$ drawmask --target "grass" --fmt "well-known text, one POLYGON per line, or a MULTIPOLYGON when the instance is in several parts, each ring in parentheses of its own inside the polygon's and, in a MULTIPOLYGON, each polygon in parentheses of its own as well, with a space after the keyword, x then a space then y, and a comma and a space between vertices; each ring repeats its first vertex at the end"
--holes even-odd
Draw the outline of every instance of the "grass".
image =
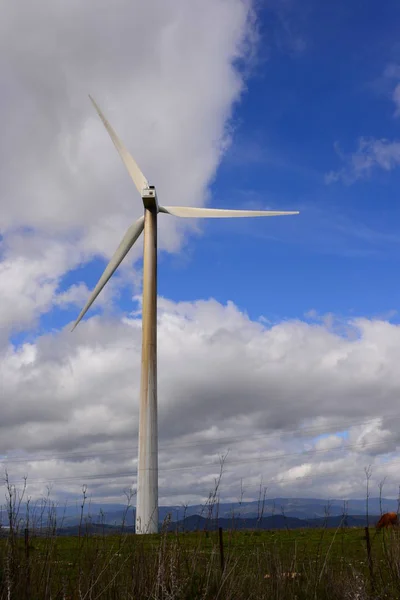
MULTIPOLYGON (((84 487, 79 535, 68 537, 56 534, 62 522, 57 523, 54 508, 48 500, 32 509, 28 500, 24 516, 21 509, 24 491, 19 495, 6 478, 8 529, 0 529, 0 600, 130 600, 259 600, 263 599, 286 600, 378 600, 400 598, 400 531, 396 529, 377 533, 370 527, 371 554, 369 563, 364 529, 339 527, 335 529, 257 530, 249 531, 233 529, 224 531, 221 540, 218 530, 205 530, 188 533, 164 531, 158 535, 138 536, 126 533, 123 525, 119 534, 108 534, 105 527, 93 535, 82 517, 87 495, 84 487)), ((128 502, 127 518, 131 509, 128 502)))
POLYGON ((400 598, 399 556, 400 540, 397 531, 387 531, 382 534, 371 533, 374 571, 372 580, 369 572, 364 530, 343 528, 336 530, 225 531, 223 535, 224 549, 224 564, 222 569, 218 531, 187 533, 164 533, 148 536, 136 536, 122 532, 118 535, 90 535, 86 533, 72 537, 57 536, 54 529, 32 532, 28 541, 14 533, 0 540, 0 598, 21 600, 27 598, 42 600, 53 599, 176 599, 259 599, 263 598, 290 599, 345 599, 400 598))

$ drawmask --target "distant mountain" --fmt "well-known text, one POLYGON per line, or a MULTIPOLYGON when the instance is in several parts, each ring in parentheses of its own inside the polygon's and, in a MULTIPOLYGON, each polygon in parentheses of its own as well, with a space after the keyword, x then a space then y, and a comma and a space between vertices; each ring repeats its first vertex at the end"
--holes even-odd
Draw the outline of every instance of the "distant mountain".
MULTIPOLYGON (((367 523, 366 516, 348 516, 344 519, 340 516, 305 520, 294 517, 287 517, 281 514, 262 518, 242 518, 234 519, 228 518, 208 519, 199 515, 191 515, 179 522, 171 522, 166 526, 160 523, 160 531, 165 530, 170 532, 216 531, 220 526, 225 530, 289 530, 311 528, 337 528, 341 526, 346 527, 364 527, 367 523)), ((81 535, 90 534, 106 535, 121 532, 121 527, 90 522, 85 522, 81 528, 81 535)), ((79 525, 57 526, 57 536, 76 536, 79 532, 79 525)), ((132 525, 123 527, 124 533, 136 533, 132 525)), ((53 529, 44 527, 39 535, 53 534, 53 529)), ((8 528, 1 528, 0 537, 6 537, 8 533, 8 528)), ((19 531, 21 536, 25 533, 22 526, 19 531)), ((370 518, 370 526, 374 524, 374 520, 370 518)))
POLYGON ((294 517, 285 517, 282 515, 278 515, 267 517, 261 519, 253 518, 228 519, 226 518, 210 519, 197 515, 192 515, 179 522, 171 522, 168 527, 168 531, 177 531, 215 530, 221 527, 224 529, 233 529, 237 530, 250 529, 295 529, 307 526, 307 522, 294 517))
MULTIPOLYGON (((168 531, 197 531, 206 530, 211 531, 221 527, 226 530, 236 529, 237 530, 273 530, 309 528, 336 528, 341 526, 346 527, 362 527, 367 525, 367 520, 365 516, 348 516, 344 518, 341 516, 305 520, 294 517, 290 517, 279 515, 264 517, 260 519, 256 518, 231 519, 221 518, 210 520, 198 515, 193 515, 178 522, 171 522, 168 527, 168 531)), ((370 518, 370 525, 374 525, 374 520, 370 518)))
MULTIPOLYGON (((244 520, 256 522, 260 515, 265 519, 273 516, 275 523, 282 522, 282 518, 291 519, 298 519, 304 522, 323 522, 325 518, 340 520, 343 514, 360 519, 366 514, 366 500, 352 499, 347 501, 310 498, 275 498, 266 500, 263 505, 257 501, 228 503, 222 502, 213 506, 204 505, 184 506, 160 506, 159 511, 159 521, 163 522, 169 515, 169 520, 173 523, 181 523, 186 518, 192 517, 215 518, 223 519, 227 522, 244 520)), ((93 503, 85 506, 83 512, 83 521, 95 525, 101 524, 119 528, 124 520, 125 526, 133 527, 135 522, 135 509, 131 506, 128 511, 123 504, 108 504, 93 503)), ((77 526, 81 518, 81 508, 78 502, 65 507, 59 506, 51 510, 56 519, 57 527, 66 528, 77 526)), ((31 505, 29 518, 39 524, 41 519, 43 527, 46 523, 48 518, 48 509, 40 516, 42 511, 40 507, 35 508, 31 505)), ((370 498, 369 503, 369 512, 372 523, 381 512, 379 498, 370 498)), ((389 499, 382 499, 382 512, 397 511, 397 500, 389 499)), ((3 524, 7 524, 7 511, 0 506, 0 520, 3 524)), ((24 517, 22 509, 20 516, 24 517)))
MULTIPOLYGON (((256 501, 239 503, 220 503, 213 508, 212 514, 224 518, 240 517, 249 518, 258 518, 261 514, 266 517, 280 514, 301 519, 323 518, 327 515, 332 516, 340 516, 344 514, 356 516, 366 514, 366 500, 352 499, 347 501, 306 498, 293 499, 289 498, 275 498, 273 499, 266 499, 264 503, 256 501)), ((161 522, 169 512, 173 521, 181 520, 185 516, 197 515, 208 516, 211 508, 198 505, 186 507, 160 507, 159 516, 161 522)), ((381 514, 380 504, 382 504, 382 512, 397 511, 398 505, 398 500, 388 499, 369 498, 368 508, 370 515, 377 515, 381 514)))

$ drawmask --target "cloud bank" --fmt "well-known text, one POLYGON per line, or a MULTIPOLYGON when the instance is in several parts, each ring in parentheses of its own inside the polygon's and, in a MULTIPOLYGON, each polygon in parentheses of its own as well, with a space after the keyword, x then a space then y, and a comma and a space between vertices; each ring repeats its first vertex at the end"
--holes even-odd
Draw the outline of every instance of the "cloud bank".
MULTIPOLYGON (((290 321, 270 326, 252 320, 231 303, 224 306, 213 300, 178 304, 160 297, 158 318, 159 344, 160 493, 162 502, 201 501, 206 497, 219 470, 219 457, 228 453, 222 489, 224 498, 238 498, 241 482, 255 495, 261 479, 274 495, 341 497, 364 495, 364 467, 374 463, 373 486, 387 476, 387 493, 396 494, 399 444, 397 407, 400 388, 399 362, 400 327, 384 321, 361 319, 341 323, 334 319, 290 321)), ((5 349, 1 358, 2 404, 0 454, 15 478, 28 474, 32 493, 42 493, 49 479, 59 495, 78 492, 84 482, 96 498, 121 499, 122 490, 135 483, 141 336, 140 315, 117 320, 102 316, 89 319, 71 335, 68 329, 39 337, 35 343, 5 349)))

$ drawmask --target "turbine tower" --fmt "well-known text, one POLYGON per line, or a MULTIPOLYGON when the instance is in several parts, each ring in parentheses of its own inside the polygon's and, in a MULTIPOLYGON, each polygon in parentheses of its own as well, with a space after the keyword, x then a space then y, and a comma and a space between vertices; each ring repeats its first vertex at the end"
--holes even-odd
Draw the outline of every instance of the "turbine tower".
POLYGON ((89 97, 109 134, 142 199, 144 207, 144 216, 135 221, 128 229, 71 330, 76 327, 136 241, 144 229, 143 276, 141 380, 140 395, 136 519, 136 534, 156 533, 158 529, 158 440, 157 417, 157 220, 158 212, 179 217, 211 218, 226 217, 263 217, 298 214, 298 212, 234 210, 172 206, 159 206, 155 187, 150 185, 135 161, 124 146, 92 97, 89 97))

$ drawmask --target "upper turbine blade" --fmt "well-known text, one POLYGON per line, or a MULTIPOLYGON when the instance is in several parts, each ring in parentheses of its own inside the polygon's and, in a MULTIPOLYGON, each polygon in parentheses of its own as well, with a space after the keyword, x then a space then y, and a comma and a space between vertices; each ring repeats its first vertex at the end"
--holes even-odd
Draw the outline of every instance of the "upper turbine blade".
POLYGON ((141 217, 130 226, 113 256, 109 262, 85 306, 79 315, 71 331, 73 331, 85 314, 106 284, 131 248, 142 232, 144 227, 144 217, 141 217))
POLYGON ((116 148, 139 192, 141 195, 143 189, 148 189, 149 185, 144 175, 141 171, 136 162, 125 147, 117 135, 93 98, 89 94, 89 97, 109 134, 116 148))
POLYGON ((240 210, 232 210, 209 208, 204 208, 172 206, 163 207, 159 206, 159 212, 160 212, 180 217, 188 218, 192 217, 201 218, 247 217, 259 217, 278 216, 299 214, 299 211, 270 211, 240 210))

